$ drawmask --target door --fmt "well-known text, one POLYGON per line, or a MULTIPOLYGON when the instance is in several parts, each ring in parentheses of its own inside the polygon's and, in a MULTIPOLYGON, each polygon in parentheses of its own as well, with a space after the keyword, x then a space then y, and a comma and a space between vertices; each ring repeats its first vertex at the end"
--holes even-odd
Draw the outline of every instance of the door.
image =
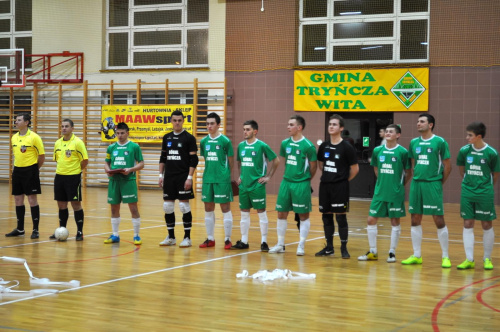
MULTIPOLYGON (((383 138, 379 134, 380 130, 393 123, 393 112, 338 112, 344 119, 344 125, 343 138, 353 144, 357 153, 359 168, 359 174, 350 183, 350 196, 358 198, 372 198, 376 179, 371 165, 370 167, 371 156, 374 148, 381 144, 383 138)), ((330 116, 335 113, 331 112, 327 112, 325 121, 326 125, 330 116)), ((329 139, 327 126, 325 126, 325 139, 329 139)))

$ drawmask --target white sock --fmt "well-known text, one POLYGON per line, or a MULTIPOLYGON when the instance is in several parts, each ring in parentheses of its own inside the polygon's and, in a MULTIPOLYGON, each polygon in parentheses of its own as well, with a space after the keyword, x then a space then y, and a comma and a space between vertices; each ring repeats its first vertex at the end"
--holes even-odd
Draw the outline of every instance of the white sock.
POLYGON ((285 243, 285 236, 287 228, 287 220, 285 219, 278 219, 277 222, 277 228, 278 244, 283 246, 285 243))
POLYGON ((299 243, 304 244, 308 235, 310 228, 310 220, 309 218, 301 222, 300 227, 300 239, 299 243))
POLYGON ((401 230, 401 226, 399 225, 397 226, 392 226, 391 237, 390 247, 390 251, 388 252, 391 252, 395 254, 395 251, 397 247, 399 241, 401 230))
POLYGON ((418 226, 411 226, 411 235, 413 248, 415 257, 421 257, 421 253, 422 233, 422 226, 420 225, 418 226))
POLYGON ((267 242, 268 226, 268 219, 266 211, 259 213, 258 214, 260 223, 261 237, 261 243, 266 242, 267 242))
POLYGON ((367 225, 367 232, 370 250, 371 253, 377 254, 377 236, 378 232, 377 225, 367 225))
POLYGON ((132 218, 132 222, 134 231, 134 237, 139 236, 141 221, 141 219, 139 218, 132 218))
POLYGON ((490 230, 483 230, 483 240, 484 254, 484 258, 488 258, 491 259, 491 256, 494 244, 494 238, 495 236, 493 228, 488 229, 490 230))
POLYGON ((240 230, 241 232, 241 241, 246 244, 248 243, 248 237, 250 225, 250 212, 246 212, 242 211, 241 212, 240 230))
POLYGON ((439 241, 441 245, 442 251, 442 258, 449 257, 448 252, 448 231, 447 226, 446 226, 442 228, 437 230, 437 233, 439 241))
POLYGON ((467 260, 472 261, 474 260, 474 242, 475 244, 474 229, 472 228, 463 228, 463 240, 466 257, 467 260))
POLYGON ((227 211, 229 212, 223 213, 223 220, 225 236, 225 240, 229 240, 230 242, 230 238, 232 233, 233 219, 231 211, 227 211))
POLYGON ((214 237, 215 219, 215 215, 214 211, 210 211, 212 212, 205 212, 205 223, 207 235, 208 240, 214 241, 214 237))
POLYGON ((112 232, 114 236, 119 236, 119 227, 121 220, 121 218, 119 217, 117 218, 111 218, 111 220, 112 232))

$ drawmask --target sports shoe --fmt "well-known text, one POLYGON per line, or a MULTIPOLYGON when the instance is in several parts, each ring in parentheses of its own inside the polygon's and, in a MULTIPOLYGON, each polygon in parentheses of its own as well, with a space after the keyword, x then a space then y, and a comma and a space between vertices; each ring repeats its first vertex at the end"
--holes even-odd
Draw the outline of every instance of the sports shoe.
POLYGON ((416 257, 413 255, 411 256, 405 260, 404 259, 401 263, 404 265, 413 265, 422 264, 422 257, 416 257))
POLYGON ((139 236, 135 236, 134 235, 133 240, 134 245, 141 245, 142 243, 142 241, 140 237, 139 236))
POLYGON ((189 238, 184 238, 182 242, 181 242, 179 246, 180 248, 184 248, 191 247, 192 245, 191 239, 189 238))
POLYGON ((37 230, 33 230, 33 231, 30 237, 32 239, 38 239, 39 237, 39 231, 37 230))
POLYGON ((267 252, 269 251, 269 247, 267 243, 266 242, 262 242, 264 243, 261 243, 261 251, 263 252, 267 252))
POLYGON ((225 240, 225 242, 224 249, 228 250, 232 248, 232 242, 229 240, 225 240))
POLYGON ((249 248, 249 244, 247 243, 243 243, 242 241, 238 240, 235 245, 232 246, 231 249, 247 249, 249 248))
POLYGON ((53 235, 49 236, 49 239, 52 240, 56 240, 56 238, 55 234, 51 234, 53 235))
POLYGON ((304 244, 300 244, 300 242, 297 248, 296 255, 299 256, 304 256, 305 253, 304 248, 304 244))
POLYGON ((369 250, 366 254, 358 257, 358 261, 373 261, 378 260, 378 255, 379 254, 373 253, 370 251, 369 250))
POLYGON ((284 253, 285 251, 285 246, 277 244, 273 247, 269 249, 268 253, 272 254, 277 253, 284 253))
POLYGON ((326 246, 324 248, 315 254, 316 257, 325 256, 330 256, 334 255, 334 248, 333 248, 326 246))
POLYGON ((110 237, 108 239, 104 240, 104 242, 105 244, 118 243, 120 242, 120 237, 118 236, 110 235, 110 237))
POLYGON ((388 263, 392 263, 396 262, 396 257, 394 253, 390 252, 388 257, 387 260, 388 263))
POLYGON ((207 239, 206 241, 199 245, 199 248, 201 248, 214 247, 215 245, 215 240, 211 240, 207 239))
POLYGON ((444 257, 443 259, 442 257, 442 268, 450 268, 451 266, 451 262, 449 258, 448 257, 444 257))
POLYGON ((457 266, 457 269, 461 270, 470 269, 474 269, 475 265, 475 263, 474 261, 470 261, 466 259, 466 260, 457 266))
POLYGON ((493 269, 493 265, 490 258, 485 258, 484 261, 484 269, 487 270, 491 270, 493 269))
POLYGON ((25 234, 25 230, 18 230, 17 228, 15 229, 9 233, 5 234, 6 237, 11 237, 24 236, 25 234))
POLYGON ((341 255, 343 259, 349 259, 350 257, 350 255, 346 248, 341 248, 341 255))
POLYGON ((82 241, 84 240, 83 233, 81 231, 77 231, 77 233, 75 237, 76 241, 82 241))
POLYGON ((159 246, 171 246, 176 245, 176 240, 174 237, 173 239, 168 236, 163 240, 163 241, 159 243, 159 246))

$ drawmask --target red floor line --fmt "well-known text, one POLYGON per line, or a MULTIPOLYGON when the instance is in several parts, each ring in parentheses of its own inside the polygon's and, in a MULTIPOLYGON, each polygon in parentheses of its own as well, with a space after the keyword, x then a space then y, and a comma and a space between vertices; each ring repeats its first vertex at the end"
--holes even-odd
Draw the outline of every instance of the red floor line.
POLYGON ((483 300, 482 295, 485 291, 489 290, 495 287, 499 287, 500 285, 500 284, 497 284, 484 289, 477 293, 476 298, 480 303, 494 311, 499 312, 500 312, 500 310, 493 307, 488 304, 483 300))

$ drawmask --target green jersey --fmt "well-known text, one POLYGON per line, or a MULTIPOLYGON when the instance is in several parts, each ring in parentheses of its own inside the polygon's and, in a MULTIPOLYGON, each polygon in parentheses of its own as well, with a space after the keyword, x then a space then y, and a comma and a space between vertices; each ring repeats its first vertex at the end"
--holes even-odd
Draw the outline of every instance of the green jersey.
MULTIPOLYGON (((127 141, 124 145, 119 144, 119 142, 116 142, 107 147, 106 157, 105 161, 110 164, 111 170, 118 169, 133 168, 136 164, 136 162, 140 162, 144 160, 142 154, 141 148, 138 144, 131 141, 127 141)), ((118 180, 135 180, 136 176, 135 172, 131 172, 130 174, 126 175, 118 173, 113 175, 113 179, 118 180)))
POLYGON ((317 161, 316 149, 312 143, 307 138, 303 137, 296 142, 290 137, 282 141, 280 152, 280 156, 284 157, 286 161, 284 174, 283 178, 290 182, 302 182, 310 179, 311 177, 309 162, 317 161))
POLYGON ((409 152, 409 158, 414 160, 414 169, 413 180, 420 181, 442 181, 444 168, 443 161, 450 158, 450 154, 448 144, 443 138, 435 135, 426 140, 421 137, 414 138, 410 143, 409 152))
POLYGON ((237 156, 237 161, 240 162, 241 166, 240 172, 241 184, 246 190, 252 190, 258 183, 258 179, 266 175, 267 167, 266 159, 270 161, 274 160, 277 156, 265 142, 256 139, 253 143, 249 144, 246 140, 242 142, 238 145, 237 156))
POLYGON ((231 183, 231 172, 228 158, 234 155, 231 141, 224 135, 220 134, 216 138, 211 138, 209 134, 200 141, 200 155, 204 157, 205 161, 205 167, 203 175, 203 183, 231 183))
POLYGON ((465 172, 461 187, 462 189, 462 196, 476 202, 479 199, 490 199, 494 196, 493 179, 493 172, 500 172, 500 161, 498 153, 495 149, 488 145, 479 150, 475 149, 470 143, 460 149, 457 159, 457 165, 465 167, 465 172))
POLYGON ((378 168, 378 174, 373 199, 376 200, 386 202, 400 202, 404 201, 405 195, 404 181, 405 175, 405 170, 410 169, 411 166, 408 155, 408 150, 400 145, 399 144, 395 147, 390 149, 383 145, 375 148, 372 155, 371 165, 378 168))

